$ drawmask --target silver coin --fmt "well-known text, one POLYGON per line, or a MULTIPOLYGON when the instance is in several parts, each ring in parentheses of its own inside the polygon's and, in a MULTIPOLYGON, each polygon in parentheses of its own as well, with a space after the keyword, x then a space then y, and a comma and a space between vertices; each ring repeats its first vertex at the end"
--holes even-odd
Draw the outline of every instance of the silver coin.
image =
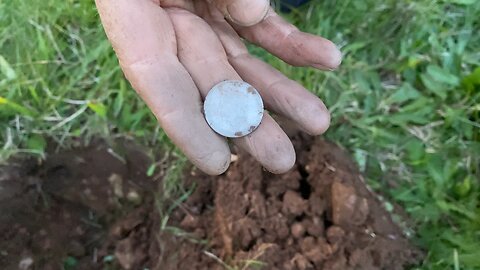
POLYGON ((233 138, 245 136, 253 132, 260 124, 263 117, 264 108, 262 98, 256 89, 249 84, 242 81, 228 80, 219 83, 212 88, 206 97, 204 104, 204 111, 206 120, 209 125, 214 131, 223 136, 233 138))

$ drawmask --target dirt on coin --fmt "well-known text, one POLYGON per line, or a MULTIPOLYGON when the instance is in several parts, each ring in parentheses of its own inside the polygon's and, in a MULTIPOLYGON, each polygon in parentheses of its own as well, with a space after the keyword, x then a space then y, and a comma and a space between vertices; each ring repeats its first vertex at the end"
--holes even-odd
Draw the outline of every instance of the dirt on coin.
POLYGON ((186 169, 183 178, 185 191, 192 191, 191 196, 161 200, 162 172, 157 172, 154 177, 147 177, 146 172, 151 161, 140 148, 127 142, 111 148, 103 143, 50 155, 43 161, 33 159, 14 161, 0 169, 0 269, 230 269, 394 269, 404 269, 419 262, 422 253, 411 244, 391 218, 376 195, 368 189, 353 163, 345 152, 330 142, 297 134, 293 139, 297 153, 297 164, 288 174, 274 175, 266 172, 254 159, 240 152, 226 174, 218 177, 207 176, 194 169, 186 169))

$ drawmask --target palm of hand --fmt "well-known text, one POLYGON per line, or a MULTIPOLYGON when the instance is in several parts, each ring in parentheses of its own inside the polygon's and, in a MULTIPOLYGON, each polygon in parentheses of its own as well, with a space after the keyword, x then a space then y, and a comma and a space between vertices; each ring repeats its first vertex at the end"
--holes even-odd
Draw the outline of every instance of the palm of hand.
MULTIPOLYGON (((230 161, 230 150, 226 139, 211 131, 202 114, 202 100, 213 86, 223 80, 243 80, 253 85, 260 93, 268 110, 294 121, 303 130, 313 135, 322 134, 329 126, 329 114, 323 102, 298 84, 263 62, 249 55, 239 35, 264 48, 292 65, 313 67, 323 69, 335 69, 341 61, 340 53, 330 41, 301 32, 283 20, 268 7, 268 2, 261 0, 217 0, 213 2, 205 0, 135 0, 97 0, 97 6, 107 34, 116 52, 123 70, 129 81, 150 108, 167 134, 195 165, 209 174, 220 174, 228 168, 230 161), (228 22, 224 17, 234 22, 228 22)), ((250 135, 240 138, 232 139, 233 143, 250 153, 269 171, 279 173, 289 170, 295 162, 295 152, 288 137, 270 115, 265 114, 261 125, 250 135)))

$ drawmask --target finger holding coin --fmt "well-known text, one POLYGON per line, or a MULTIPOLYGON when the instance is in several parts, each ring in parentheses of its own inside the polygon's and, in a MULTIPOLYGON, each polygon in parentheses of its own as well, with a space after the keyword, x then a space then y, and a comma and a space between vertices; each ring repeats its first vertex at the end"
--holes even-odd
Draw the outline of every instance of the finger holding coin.
MULTIPOLYGON (((188 12, 176 9, 167 9, 169 15, 172 20, 175 30, 177 39, 178 55, 180 61, 188 71, 198 88, 202 96, 205 98, 211 89, 218 84, 226 80, 242 81, 240 77, 229 63, 226 54, 220 41, 208 24, 197 16, 188 12), (189 31, 194 27, 198 31, 189 31), (195 43, 197 46, 190 45, 195 43)), ((253 125, 248 125, 253 118, 246 121, 248 128, 235 130, 233 134, 232 141, 237 145, 241 147, 248 152, 255 158, 268 170, 274 173, 283 173, 289 170, 295 164, 295 154, 293 146, 288 137, 268 113, 264 113, 260 123, 257 127, 252 128, 253 132, 245 136, 240 136, 239 132, 235 137, 235 132, 241 131, 247 133, 253 125)), ((242 110, 241 106, 233 106, 238 110, 242 110)), ((235 104, 235 100, 231 104, 235 104)))

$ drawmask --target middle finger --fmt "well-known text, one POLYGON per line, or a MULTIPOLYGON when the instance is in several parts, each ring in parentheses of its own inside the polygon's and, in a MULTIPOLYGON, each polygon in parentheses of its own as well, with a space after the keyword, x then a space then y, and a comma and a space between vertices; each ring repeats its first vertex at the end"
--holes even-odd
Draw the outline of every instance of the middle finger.
MULTIPOLYGON (((199 17, 187 11, 179 9, 167 9, 169 15, 173 23, 177 39, 179 59, 189 72, 201 93, 204 98, 210 89, 218 83, 224 80, 241 80, 240 77, 228 62, 227 56, 221 44, 216 35, 207 23, 199 17)), ((268 170, 274 173, 283 173, 289 170, 293 165, 295 161, 295 154, 293 146, 288 137, 268 113, 265 113, 263 120, 259 127, 252 133, 244 137, 233 139, 233 142, 246 150, 253 156, 268 170)))
POLYGON ((250 55, 246 47, 234 29, 224 20, 218 16, 218 11, 214 8, 210 8, 208 13, 203 14, 205 18, 219 38, 226 52, 229 62, 243 79, 255 87, 260 93, 267 108, 274 112, 294 121, 302 130, 312 135, 320 135, 326 131, 330 123, 330 115, 327 108, 321 100, 297 82, 290 79, 280 72, 266 63, 250 55))

